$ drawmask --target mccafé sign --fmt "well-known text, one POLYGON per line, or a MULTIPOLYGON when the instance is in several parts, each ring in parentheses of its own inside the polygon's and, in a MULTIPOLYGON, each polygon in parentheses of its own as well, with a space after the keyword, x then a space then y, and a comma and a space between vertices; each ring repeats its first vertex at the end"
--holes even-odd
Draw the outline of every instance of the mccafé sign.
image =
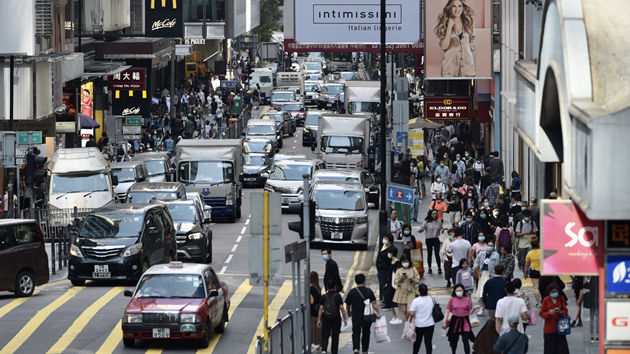
POLYGON ((184 38, 183 4, 183 0, 145 0, 145 37, 151 37, 184 38))
POLYGON ((425 109, 425 118, 432 120, 469 120, 471 117, 471 101, 470 97, 425 97, 424 101, 425 109))

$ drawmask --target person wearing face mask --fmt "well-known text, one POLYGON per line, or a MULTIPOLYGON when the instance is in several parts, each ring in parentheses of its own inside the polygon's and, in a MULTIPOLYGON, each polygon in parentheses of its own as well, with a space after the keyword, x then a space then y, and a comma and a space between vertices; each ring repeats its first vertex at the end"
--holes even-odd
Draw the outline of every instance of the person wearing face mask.
POLYGON ((452 188, 447 194, 445 202, 447 205, 449 216, 449 220, 451 224, 457 222, 458 224, 461 220, 461 214, 464 207, 463 205, 462 196, 459 192, 459 187, 460 187, 459 183, 454 183, 452 188))
POLYGON ((555 283, 551 283, 547 288, 549 295, 544 298, 539 314, 544 321, 543 337, 544 341, 544 354, 569 354, 569 349, 566 336, 558 334, 557 323, 558 319, 568 316, 568 311, 566 303, 563 297, 559 296, 560 292, 559 286, 555 283))
MULTIPOLYGON (((457 345, 461 336, 465 353, 470 354, 470 341, 475 342, 475 336, 473 332, 469 317, 470 314, 477 309, 477 307, 473 307, 471 299, 465 296, 465 287, 461 284, 456 284, 453 289, 452 296, 447 305, 447 309, 445 314, 445 318, 449 318, 452 313, 452 315, 446 336, 447 336, 453 354, 455 354, 457 350, 457 345)), ((445 320, 442 326, 443 330, 447 328, 445 320)))
MULTIPOLYGON (((443 262, 444 268, 444 273, 445 279, 447 283, 446 287, 451 287, 452 269, 453 253, 449 251, 449 247, 453 240, 454 233, 452 228, 447 231, 448 237, 442 244, 442 247, 440 251, 440 256, 443 262)), ((457 227, 457 224, 453 224, 453 227, 457 227)))
POLYGON ((387 280, 385 302, 385 307, 392 309, 393 314, 392 318, 389 323, 394 325, 403 324, 398 305, 393 300, 397 287, 393 281, 396 272, 401 266, 400 261, 397 256, 398 252, 396 248, 390 248, 388 255, 390 261, 389 264, 389 274, 387 280))
POLYGON ((448 155, 448 153, 443 154, 445 155, 440 155, 440 158, 441 156, 440 162, 443 162, 445 167, 446 166, 449 170, 449 172, 453 164, 452 161, 453 161, 448 155))
POLYGON ((443 214, 444 212, 448 212, 447 204, 443 201, 443 195, 440 191, 439 193, 436 193, 436 198, 435 200, 431 202, 429 209, 431 211, 436 211, 438 219, 442 220, 443 222, 443 214))
POLYGON ((463 161, 460 154, 456 154, 455 157, 455 161, 454 159, 453 165, 456 165, 460 174, 463 176, 466 170, 467 166, 466 167, 466 162, 463 161))
POLYGON ((394 295, 393 301, 399 304, 399 308, 402 316, 403 323, 405 323, 409 317, 409 305, 415 297, 415 285, 420 283, 420 277, 416 269, 412 266, 409 258, 404 254, 401 258, 401 267, 396 272, 394 276, 394 283, 397 287, 396 291, 394 295))
POLYGON ((541 270, 540 266, 541 254, 539 241, 537 237, 533 236, 530 240, 530 244, 532 248, 527 254, 525 259, 524 278, 531 278, 534 291, 534 293, 537 303, 536 307, 540 307, 541 296, 540 287, 540 270, 541 270))
MULTIPOLYGON (((522 201, 521 204, 520 211, 516 214, 514 216, 512 225, 515 226, 520 222, 524 219, 523 218, 522 212, 525 210, 529 209, 528 202, 526 201, 522 201)), ((533 215, 532 218, 533 220, 533 215)))
POLYGON ((480 225, 474 219, 473 212, 469 210, 465 212, 465 219, 462 221, 461 226, 464 232, 464 239, 472 243, 474 238, 481 230, 480 225))
MULTIPOLYGON (((383 238, 383 245, 380 251, 377 256, 376 265, 379 282, 380 296, 380 301, 384 303, 385 295, 386 293, 385 288, 387 284, 387 280, 390 274, 390 260, 389 255, 393 253, 397 253, 397 250, 395 246, 393 246, 394 236, 391 234, 386 234, 383 238)), ((385 310, 386 306, 381 307, 381 309, 385 310)))
POLYGON ((499 250, 505 246, 510 248, 510 253, 512 253, 513 245, 515 243, 514 232, 513 228, 509 224, 507 219, 505 216, 501 216, 498 221, 496 230, 494 234, 497 246, 499 250))
MULTIPOLYGON (((495 268, 500 265, 500 257, 499 253, 495 251, 493 242, 487 242, 487 247, 485 252, 481 252, 476 258, 474 263, 473 270, 474 272, 479 274, 479 280, 477 290, 477 296, 482 306, 478 314, 481 316, 486 315, 486 310, 490 311, 491 318, 494 318, 493 314, 495 307, 490 304, 486 304, 484 300, 484 287, 486 283, 490 278, 495 276, 495 268)), ((502 265, 500 275, 504 274, 502 265)))
POLYGON ((411 250, 417 248, 416 238, 412 234, 411 224, 404 224, 403 227, 402 235, 403 247, 403 254, 406 255, 411 261, 411 250))
POLYGON ((468 150, 467 149, 464 153, 464 157, 462 157, 462 159, 468 168, 469 163, 471 166, 473 165, 475 161, 473 157, 470 154, 468 150))
POLYGON ((512 252, 511 245, 507 245, 500 249, 501 253, 501 257, 500 264, 504 267, 504 271, 503 278, 507 281, 511 281, 514 275, 515 260, 512 252))
POLYGON ((442 156, 448 152, 449 151, 448 148, 447 144, 445 140, 443 140, 443 136, 441 134, 437 134, 435 138, 439 140, 439 144, 433 145, 437 147, 437 152, 436 156, 442 156))
POLYGON ((464 209, 472 209, 477 210, 479 209, 478 198, 477 193, 474 187, 470 187, 466 189, 466 194, 463 195, 464 201, 463 199, 464 209))
POLYGON ((456 153, 454 144, 452 145, 451 145, 448 152, 447 153, 448 158, 453 162, 457 161, 456 160, 456 157, 457 153, 456 153))
POLYGON ((432 255, 435 255, 438 268, 438 274, 442 274, 442 270, 439 252, 440 244, 439 236, 443 229, 443 221, 438 218, 438 212, 434 210, 430 210, 427 215, 423 224, 417 231, 418 233, 425 232, 425 241, 427 249, 428 274, 432 274, 432 255))
POLYGON ((340 277, 339 273, 339 269, 337 264, 332 258, 332 249, 321 249, 322 258, 326 263, 324 278, 324 283, 327 284, 330 280, 334 281, 336 285, 334 291, 344 293, 343 284, 340 277))
POLYGON ((468 260, 469 260, 469 264, 473 264, 475 260, 479 255, 480 253, 488 251, 487 250, 487 242, 485 234, 483 232, 479 232, 474 238, 475 243, 472 245, 472 249, 470 250, 468 260))
POLYGON ((443 160, 439 161, 439 165, 437 166, 435 170, 435 174, 434 174, 436 178, 441 178, 441 182, 445 184, 448 184, 448 179, 450 176, 450 165, 443 160))
POLYGON ((454 163, 451 167, 449 174, 449 181, 451 188, 455 183, 459 184, 462 179, 462 175, 455 164, 454 163))
POLYGON ((537 234, 538 230, 536 223, 531 220, 531 211, 527 210, 522 211, 523 216, 523 220, 517 224, 515 230, 518 241, 518 249, 519 247, 518 256, 519 268, 522 268, 525 263, 525 258, 527 254, 531 249, 530 239, 537 234))
POLYGON ((432 195, 432 200, 435 201, 437 200, 437 195, 442 193, 448 190, 448 189, 444 181, 441 177, 436 175, 434 178, 434 182, 431 184, 430 191, 432 195))

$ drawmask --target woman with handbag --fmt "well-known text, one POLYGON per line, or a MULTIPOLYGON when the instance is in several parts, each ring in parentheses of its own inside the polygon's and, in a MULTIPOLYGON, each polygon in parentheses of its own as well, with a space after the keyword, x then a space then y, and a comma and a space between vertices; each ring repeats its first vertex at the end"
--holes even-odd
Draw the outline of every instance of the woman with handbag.
POLYGON ((409 316, 408 309, 409 311, 409 304, 415 299, 415 285, 420 283, 420 277, 416 269, 412 267, 409 259, 405 254, 401 258, 401 267, 396 272, 394 276, 394 283, 397 287, 393 300, 394 302, 398 303, 402 318, 402 322, 405 323, 409 316))
POLYGON ((462 284, 455 284, 452 296, 447 305, 446 319, 441 327, 444 329, 448 328, 447 335, 450 345, 453 354, 456 354, 458 341, 461 336, 465 353, 470 354, 470 346, 469 341, 475 342, 475 338, 469 318, 469 315, 473 313, 479 306, 473 307, 471 299, 464 295, 466 290, 462 284))
POLYGON ((558 327, 558 320, 568 316, 568 310, 564 298, 560 296, 560 287, 555 283, 550 283, 547 289, 549 295, 544 298, 539 314, 544 320, 544 328, 543 332, 544 346, 544 354, 569 354, 569 349, 566 337, 566 335, 560 334, 560 330, 558 327))
POLYGON ((423 340, 424 338, 426 354, 432 354, 432 340, 434 332, 435 321, 433 317, 433 313, 435 301, 432 297, 428 296, 428 287, 424 284, 420 284, 418 288, 419 296, 412 301, 410 308, 410 320, 414 320, 415 327, 416 339, 413 346, 413 354, 418 354, 423 340))
POLYGON ((389 275, 387 279, 385 299, 384 307, 392 309, 393 314, 392 318, 389 323, 393 325, 398 325, 403 323, 399 309, 398 304, 392 301, 393 300, 397 287, 394 283, 394 278, 396 270, 401 267, 399 259, 397 257, 397 250, 395 247, 388 250, 388 258, 391 259, 388 270, 389 270, 389 275))

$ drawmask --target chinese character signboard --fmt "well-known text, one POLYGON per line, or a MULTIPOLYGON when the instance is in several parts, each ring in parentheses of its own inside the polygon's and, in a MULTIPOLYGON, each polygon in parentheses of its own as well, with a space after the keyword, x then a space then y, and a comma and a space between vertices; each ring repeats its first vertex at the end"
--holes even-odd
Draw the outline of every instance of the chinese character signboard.
POLYGON ((630 294, 630 255, 607 255, 606 260, 606 292, 620 294, 630 294))
POLYGON ((145 68, 132 68, 125 71, 112 75, 108 76, 108 88, 110 91, 119 90, 146 90, 145 79, 145 68))
POLYGON ((604 226, 602 221, 596 221, 588 219, 578 206, 571 201, 553 200, 543 200, 541 204, 541 273, 545 275, 599 275, 599 268, 603 263, 603 238, 604 226))
POLYGON ((183 0, 145 0, 145 37, 184 38, 183 6, 183 0))
POLYGON ((630 251, 630 220, 617 220, 613 221, 607 221, 606 246, 609 251, 614 251, 623 250, 630 251))
POLYGON ((425 107, 425 118, 433 120, 469 120, 471 117, 471 102, 470 97, 425 97, 424 101, 425 107))

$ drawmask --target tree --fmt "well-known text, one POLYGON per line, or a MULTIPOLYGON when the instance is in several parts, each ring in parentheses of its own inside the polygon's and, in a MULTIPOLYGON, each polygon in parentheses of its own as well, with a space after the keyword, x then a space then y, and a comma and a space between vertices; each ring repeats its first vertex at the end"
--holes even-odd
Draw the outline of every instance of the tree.
POLYGON ((269 42, 273 31, 277 31, 281 29, 282 25, 280 21, 283 15, 282 11, 279 8, 279 0, 261 0, 260 5, 260 17, 261 21, 260 25, 251 31, 253 34, 257 34, 260 42, 269 42))

